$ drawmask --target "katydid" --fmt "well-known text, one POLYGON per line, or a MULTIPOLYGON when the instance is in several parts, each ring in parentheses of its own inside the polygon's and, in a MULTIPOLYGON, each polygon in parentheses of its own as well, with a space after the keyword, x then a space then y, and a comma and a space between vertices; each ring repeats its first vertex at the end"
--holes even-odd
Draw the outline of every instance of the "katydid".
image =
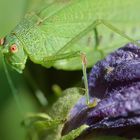
MULTIPOLYGON (((0 45, 2 45, 1 51, 6 59, 8 64, 14 69, 20 73, 24 70, 27 59, 28 58, 35 63, 43 66, 47 68, 52 66, 58 69, 70 70, 74 70, 81 69, 81 64, 78 62, 80 57, 78 57, 81 53, 85 53, 87 55, 88 61, 93 64, 97 59, 98 49, 93 48, 86 45, 86 44, 79 40, 88 34, 89 32, 96 31, 98 25, 103 25, 110 29, 117 34, 130 41, 135 43, 135 40, 130 37, 126 34, 123 31, 120 27, 125 28, 126 26, 131 28, 140 23, 140 19, 138 15, 140 7, 140 0, 134 0, 133 1, 127 0, 124 1, 120 0, 111 0, 107 1, 101 0, 71 0, 70 2, 66 2, 65 6, 52 6, 53 11, 56 8, 55 12, 50 12, 52 7, 43 8, 43 10, 33 14, 28 14, 17 26, 12 32, 3 39, 0 40, 0 45), (90 53, 94 56, 88 55, 90 53)), ((97 37, 98 39, 97 32, 95 32, 96 39, 97 37)), ((114 49, 112 47, 111 51, 114 49)))
MULTIPOLYGON (((100 0, 73 0, 64 6, 60 8, 55 12, 46 16, 44 13, 47 13, 47 8, 50 13, 50 9, 48 7, 37 13, 38 14, 29 15, 23 19, 11 33, 4 38, 6 39, 0 41, 3 46, 1 51, 9 64, 12 68, 21 73, 25 67, 26 62, 28 58, 35 63, 40 64, 45 67, 53 66, 60 69, 68 70, 79 69, 79 64, 72 65, 68 64, 71 58, 79 56, 79 52, 91 52, 92 48, 88 48, 85 44, 81 45, 78 41, 89 32, 95 29, 98 25, 103 24, 114 32, 119 34, 130 41, 134 43, 134 40, 122 32, 117 26, 113 26, 118 23, 122 25, 119 27, 124 27, 129 24, 130 25, 134 25, 140 22, 139 17, 137 14, 139 10, 140 6, 140 0, 135 0, 132 2, 128 0, 123 1, 121 0, 112 0, 108 1, 100 0)), ((93 55, 96 55, 94 51, 92 51, 93 55)))

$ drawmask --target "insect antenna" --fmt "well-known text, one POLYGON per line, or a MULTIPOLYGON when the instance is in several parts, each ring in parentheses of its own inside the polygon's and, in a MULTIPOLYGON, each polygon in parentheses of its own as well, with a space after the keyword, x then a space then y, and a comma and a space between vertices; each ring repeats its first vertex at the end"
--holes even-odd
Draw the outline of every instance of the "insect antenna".
POLYGON ((12 79, 9 73, 7 66, 5 62, 4 55, 2 58, 2 61, 4 69, 5 74, 8 81, 8 83, 10 87, 12 94, 17 105, 19 112, 22 117, 23 113, 22 109, 21 104, 17 95, 17 91, 12 81, 12 79))

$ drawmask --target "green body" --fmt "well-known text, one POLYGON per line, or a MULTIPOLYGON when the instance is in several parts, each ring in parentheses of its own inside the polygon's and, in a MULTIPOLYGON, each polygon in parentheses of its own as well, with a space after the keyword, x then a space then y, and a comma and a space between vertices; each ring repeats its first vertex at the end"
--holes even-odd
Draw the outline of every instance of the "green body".
MULTIPOLYGON (((137 26, 140 22, 140 18, 138 14, 140 7, 140 0, 134 0, 133 1, 127 0, 124 1, 120 0, 111 0, 107 1, 101 0, 74 0, 67 3, 63 4, 55 4, 43 9, 42 11, 37 14, 29 15, 23 19, 19 25, 12 31, 14 37, 7 37, 5 42, 13 42, 18 40, 19 44, 20 44, 19 49, 22 48, 24 52, 24 64, 26 57, 29 57, 31 61, 35 63, 40 64, 46 67, 54 66, 59 69, 72 70, 81 69, 80 57, 77 54, 77 58, 72 58, 72 54, 79 51, 81 52, 85 52, 87 56, 89 64, 88 66, 92 66, 97 60, 101 58, 100 51, 97 51, 96 47, 94 31, 93 30, 100 24, 95 24, 100 20, 104 20, 121 30, 126 29, 127 32, 137 26), (83 37, 82 41, 79 39, 83 37)), ((111 33, 108 28, 108 32, 103 28, 107 27, 101 27, 99 30, 105 39, 98 45, 102 47, 104 45, 112 46, 110 42, 111 40, 113 45, 126 42, 127 41, 123 38, 118 41, 118 37, 117 35, 113 41, 110 39, 111 33)), ((12 66, 15 69, 20 72, 22 71, 24 67, 18 69, 18 67, 12 66)), ((113 51, 113 47, 109 51, 113 51)), ((106 49, 102 49, 102 51, 106 51, 106 49)), ((132 33, 128 34, 132 36, 132 33)), ((121 47, 120 45, 116 47, 121 47)))

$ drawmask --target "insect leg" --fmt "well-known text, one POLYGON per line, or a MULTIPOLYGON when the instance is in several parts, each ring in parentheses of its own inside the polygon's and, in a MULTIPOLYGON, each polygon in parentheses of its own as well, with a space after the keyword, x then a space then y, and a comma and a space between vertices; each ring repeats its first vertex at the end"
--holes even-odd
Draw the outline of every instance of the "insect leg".
POLYGON ((80 51, 73 51, 75 52, 65 53, 59 54, 55 54, 51 56, 45 57, 43 60, 44 63, 47 63, 48 68, 49 67, 53 66, 53 65, 55 62, 56 61, 64 59, 67 59, 76 57, 80 55, 80 51))
POLYGON ((88 86, 87 73, 86 71, 87 67, 87 62, 86 55, 83 53, 81 53, 82 66, 84 81, 85 89, 85 93, 88 107, 90 108, 91 107, 95 107, 97 104, 97 102, 96 97, 93 102, 90 102, 89 90, 88 86))
POLYGON ((95 40, 95 47, 97 48, 98 47, 100 42, 99 39, 99 34, 97 28, 95 26, 94 30, 95 40))
POLYGON ((101 56, 102 59, 104 57, 104 53, 102 49, 99 48, 100 41, 99 37, 99 33, 98 32, 97 27, 94 28, 95 42, 95 49, 100 52, 101 56))
POLYGON ((79 55, 81 56, 82 66, 83 76, 84 78, 85 92, 87 103, 87 104, 89 107, 93 107, 96 106, 96 101, 92 103, 90 103, 90 99, 88 87, 87 73, 86 71, 87 65, 87 61, 86 56, 85 54, 80 52, 81 51, 75 51, 77 52, 66 53, 54 56, 47 57, 43 60, 45 61, 45 59, 47 63, 50 63, 47 65, 52 66, 55 61, 65 59, 76 57, 80 56, 79 55))
POLYGON ((76 43, 76 42, 86 35, 89 31, 93 30, 96 26, 100 24, 100 22, 98 22, 98 20, 94 22, 85 29, 78 34, 74 37, 65 45, 60 49, 58 50, 56 54, 61 54, 65 52, 67 50, 72 47, 72 44, 76 43))
POLYGON ((78 57, 76 56, 80 54, 80 51, 73 51, 75 52, 65 53, 59 54, 55 54, 52 56, 50 56, 46 57, 42 60, 48 63, 49 62, 54 62, 58 60, 66 59, 76 57, 78 57))
POLYGON ((121 36, 122 36, 131 42, 135 44, 140 45, 137 41, 132 38, 119 29, 113 25, 108 22, 108 21, 100 19, 101 20, 98 20, 99 23, 104 25, 110 29, 114 32, 120 35, 121 36))
POLYGON ((88 88, 88 83, 86 70, 87 64, 86 55, 85 54, 80 52, 81 51, 77 51, 75 52, 60 54, 58 54, 54 56, 50 56, 45 58, 44 61, 47 62, 48 65, 51 66, 52 66, 55 61, 65 59, 76 57, 78 57, 80 54, 82 62, 82 67, 84 79, 85 91, 87 101, 87 105, 91 104, 90 103, 89 93, 88 88))
POLYGON ((65 45, 60 49, 58 51, 56 54, 60 54, 63 53, 71 47, 72 47, 72 43, 73 44, 79 40, 84 36, 90 31, 97 27, 99 24, 103 24, 104 25, 116 33, 122 36, 131 42, 136 43, 134 44, 138 44, 140 43, 136 42, 137 41, 127 35, 123 32, 111 24, 107 21, 100 19, 98 19, 96 20, 85 29, 78 34, 74 37, 65 45))
POLYGON ((81 55, 82 63, 82 67, 84 80, 85 90, 86 97, 87 101, 87 105, 91 104, 90 103, 89 93, 88 86, 87 74, 86 70, 87 66, 87 61, 86 56, 83 52, 81 55))

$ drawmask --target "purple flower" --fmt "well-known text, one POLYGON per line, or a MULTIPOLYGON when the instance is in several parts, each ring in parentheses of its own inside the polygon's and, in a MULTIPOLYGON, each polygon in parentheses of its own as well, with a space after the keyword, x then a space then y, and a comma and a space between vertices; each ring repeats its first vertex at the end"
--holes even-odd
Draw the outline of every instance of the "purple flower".
POLYGON ((104 59, 100 61, 94 65, 89 76, 89 91, 90 95, 95 97, 102 98, 103 98, 105 92, 108 87, 108 83, 105 78, 107 74, 111 72, 114 69, 121 63, 126 61, 133 60, 139 58, 140 58, 140 48, 135 45, 130 43, 125 46, 110 54, 104 59))
POLYGON ((72 130, 77 128, 83 124, 86 124, 90 126, 80 137, 84 137, 92 134, 93 133, 104 132, 102 133, 108 134, 124 136, 129 137, 136 137, 140 138, 140 135, 138 131, 140 127, 140 48, 133 44, 130 43, 125 46, 110 54, 105 59, 100 61, 94 65, 89 76, 89 91, 91 102, 96 98, 100 102, 93 108, 87 107, 84 97, 78 101, 78 102, 70 112, 69 119, 66 123, 63 130, 62 134, 66 134, 72 130), (133 130, 136 133, 128 133, 133 130))

